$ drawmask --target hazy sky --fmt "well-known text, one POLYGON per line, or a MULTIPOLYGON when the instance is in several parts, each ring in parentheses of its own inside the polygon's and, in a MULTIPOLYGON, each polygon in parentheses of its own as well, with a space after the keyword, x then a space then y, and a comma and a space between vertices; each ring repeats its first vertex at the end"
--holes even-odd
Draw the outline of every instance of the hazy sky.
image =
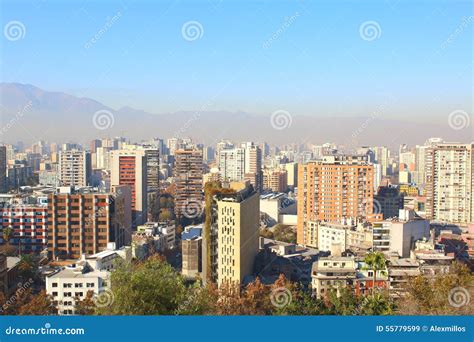
POLYGON ((474 20, 472 1, 399 0, 357 1, 132 1, 100 1, 2 0, 1 11, 2 36, 1 43, 1 81, 29 83, 47 90, 56 90, 93 98, 116 109, 127 106, 154 112, 193 110, 197 108, 265 113, 284 109, 296 114, 349 116, 364 115, 385 103, 393 103, 392 115, 423 120, 430 118, 444 120, 448 112, 459 109, 472 113, 473 54, 472 49, 474 20), (23 38, 17 39, 6 32, 8 24, 16 20, 24 26, 23 38), (182 26, 191 21, 189 32, 182 26))

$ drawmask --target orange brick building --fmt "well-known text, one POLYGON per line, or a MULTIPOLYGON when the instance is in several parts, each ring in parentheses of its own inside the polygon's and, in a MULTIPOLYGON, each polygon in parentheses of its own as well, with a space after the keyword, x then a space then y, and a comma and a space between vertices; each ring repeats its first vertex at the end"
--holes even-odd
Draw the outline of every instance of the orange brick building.
POLYGON ((373 184, 374 176, 374 168, 361 156, 331 156, 319 161, 315 161, 299 165, 298 170, 298 210, 297 243, 305 245, 317 247, 317 229, 311 222, 321 221, 330 222, 340 222, 344 219, 363 219, 370 220, 374 219, 373 208, 373 202, 374 188, 373 184))

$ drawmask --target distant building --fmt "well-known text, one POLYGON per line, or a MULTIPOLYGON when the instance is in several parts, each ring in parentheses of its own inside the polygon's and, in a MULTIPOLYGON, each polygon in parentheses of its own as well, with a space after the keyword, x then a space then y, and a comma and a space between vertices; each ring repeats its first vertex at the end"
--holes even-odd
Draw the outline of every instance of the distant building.
POLYGON ((0 146, 0 192, 4 192, 3 193, 7 191, 7 150, 6 146, 0 146))
POLYGON ((68 150, 59 152, 59 172, 60 184, 63 186, 69 186, 84 187, 89 185, 91 170, 91 157, 89 152, 76 150, 68 150))
POLYGON ((173 173, 176 186, 175 193, 175 213, 178 218, 192 216, 197 217, 202 209, 203 193, 202 189, 203 183, 203 166, 202 151, 194 148, 175 150, 175 155, 176 159, 175 166, 173 173))
POLYGON ((286 192, 288 189, 288 175, 286 170, 275 169, 271 170, 265 170, 263 173, 263 190, 270 190, 273 192, 286 192))
POLYGON ((148 211, 147 206, 148 202, 147 189, 147 156, 145 150, 137 149, 138 150, 128 149, 111 151, 111 160, 112 164, 111 173, 111 186, 129 186, 131 193, 132 217, 133 226, 139 225, 147 221, 147 217, 148 211))

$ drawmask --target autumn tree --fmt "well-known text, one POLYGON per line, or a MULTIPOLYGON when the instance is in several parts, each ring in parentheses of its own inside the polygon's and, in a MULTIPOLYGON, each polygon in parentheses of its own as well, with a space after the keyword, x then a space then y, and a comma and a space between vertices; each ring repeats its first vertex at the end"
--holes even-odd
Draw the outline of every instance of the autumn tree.
POLYGON ((75 298, 75 314, 80 315, 92 315, 96 313, 97 307, 94 298, 94 290, 91 290, 87 291, 86 295, 82 300, 78 297, 75 298))
POLYGON ((36 295, 32 295, 29 288, 27 296, 27 302, 22 305, 18 307, 18 315, 52 315, 57 314, 57 309, 53 303, 51 296, 47 295, 45 290, 43 290, 36 295))
POLYGON ((432 277, 424 275, 420 275, 409 280, 405 289, 406 293, 399 301, 399 314, 415 315, 470 315, 474 314, 474 307, 469 304, 471 298, 474 298, 474 276, 467 266, 458 262, 454 262, 451 266, 448 274, 442 274, 432 277))

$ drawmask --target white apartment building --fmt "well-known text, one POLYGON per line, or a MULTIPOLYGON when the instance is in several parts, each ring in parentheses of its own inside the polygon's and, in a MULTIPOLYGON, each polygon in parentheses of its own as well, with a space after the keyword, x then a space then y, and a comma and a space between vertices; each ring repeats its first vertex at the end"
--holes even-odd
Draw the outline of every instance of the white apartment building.
POLYGON ((435 145, 429 149, 426 164, 426 176, 427 182, 426 191, 427 195, 426 210, 427 218, 438 221, 465 225, 474 221, 474 180, 473 176, 474 162, 474 144, 444 143, 440 143, 435 145))
POLYGON ((430 234, 430 230, 429 221, 415 216, 413 211, 401 209, 399 212, 399 219, 386 220, 373 223, 373 250, 385 253, 397 253, 400 257, 405 258, 410 257, 410 252, 415 246, 415 242, 424 238, 429 238, 430 234))
POLYGON ((59 154, 59 165, 58 167, 60 184, 63 186, 70 186, 83 187, 88 186, 91 173, 91 160, 90 153, 85 151, 71 150, 66 151, 61 151, 59 154))
MULTIPOLYGON (((128 262, 131 260, 131 247, 125 247, 118 250, 109 249, 87 257, 84 256, 74 264, 64 267, 50 275, 46 277, 46 291, 53 299, 57 306, 59 315, 75 315, 75 310, 76 298, 83 300, 89 291, 93 291, 95 296, 103 295, 108 296, 106 292, 110 291, 110 272, 113 268, 116 261, 120 258, 128 262)), ((108 247, 113 248, 113 243, 108 247)))

